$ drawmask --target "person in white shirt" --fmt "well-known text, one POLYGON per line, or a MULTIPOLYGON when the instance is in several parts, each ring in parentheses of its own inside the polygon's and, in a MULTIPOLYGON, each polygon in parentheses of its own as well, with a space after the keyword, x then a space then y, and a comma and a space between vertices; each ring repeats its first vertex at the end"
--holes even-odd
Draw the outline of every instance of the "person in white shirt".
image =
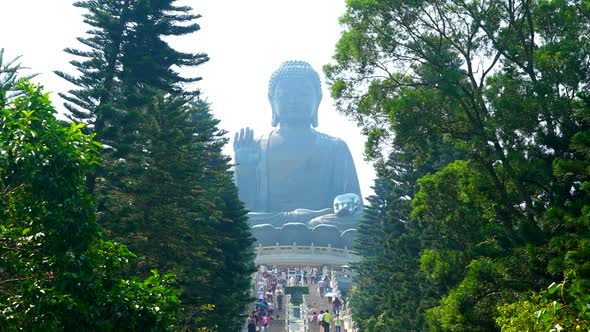
POLYGON ((265 299, 268 303, 269 302, 273 300, 273 294, 269 289, 265 294, 265 299))
POLYGON ((279 287, 275 292, 275 295, 277 304, 277 308, 278 310, 282 310, 283 293, 282 288, 279 287))
POLYGON ((323 299, 324 293, 325 288, 324 290, 325 283, 324 280, 320 280, 318 284, 319 291, 320 297, 322 297, 323 299))

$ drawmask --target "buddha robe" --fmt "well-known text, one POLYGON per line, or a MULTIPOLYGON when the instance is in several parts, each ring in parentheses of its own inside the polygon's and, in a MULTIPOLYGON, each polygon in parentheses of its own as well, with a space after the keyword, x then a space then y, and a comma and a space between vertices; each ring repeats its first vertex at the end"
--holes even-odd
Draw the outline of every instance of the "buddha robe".
POLYGON ((313 130, 313 138, 297 149, 297 142, 291 142, 291 148, 284 150, 271 147, 269 143, 274 130, 258 139, 259 155, 259 160, 256 166, 255 178, 248 182, 256 188, 239 189, 250 194, 240 196, 250 211, 263 212, 286 212, 298 209, 320 210, 333 207, 333 200, 338 195, 346 193, 355 193, 361 197, 359 184, 353 160, 347 145, 340 139, 313 130))

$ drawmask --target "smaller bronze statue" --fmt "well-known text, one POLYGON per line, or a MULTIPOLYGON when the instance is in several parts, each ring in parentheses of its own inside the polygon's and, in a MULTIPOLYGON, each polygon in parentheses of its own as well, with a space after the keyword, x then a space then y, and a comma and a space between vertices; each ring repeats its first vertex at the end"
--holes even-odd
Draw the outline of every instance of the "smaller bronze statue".
POLYGON ((275 227, 280 227, 287 223, 305 223, 312 228, 321 224, 327 224, 336 226, 341 231, 356 227, 362 218, 363 212, 363 207, 361 198, 356 194, 349 193, 336 196, 333 202, 333 208, 319 210, 299 209, 287 212, 272 213, 252 212, 248 214, 250 225, 252 226, 256 225, 269 224, 275 227))
POLYGON ((294 223, 294 222, 307 224, 308 222, 317 217, 333 213, 333 209, 329 208, 320 210, 300 209, 296 209, 292 211, 284 212, 252 212, 248 213, 249 222, 251 226, 264 224, 268 224, 279 227, 287 223, 294 223))
POLYGON ((334 206, 333 213, 319 216, 310 220, 309 225, 311 228, 321 224, 327 224, 336 226, 341 231, 354 228, 359 224, 363 216, 363 207, 361 198, 357 194, 350 193, 346 194, 340 195, 334 199, 334 206))

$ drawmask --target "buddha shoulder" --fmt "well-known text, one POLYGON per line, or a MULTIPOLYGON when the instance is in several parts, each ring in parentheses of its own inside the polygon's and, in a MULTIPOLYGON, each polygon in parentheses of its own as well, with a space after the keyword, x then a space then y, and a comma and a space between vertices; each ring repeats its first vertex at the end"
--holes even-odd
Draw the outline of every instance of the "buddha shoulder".
POLYGON ((316 144, 322 146, 326 146, 335 149, 348 149, 347 145, 342 139, 323 133, 319 132, 315 132, 317 133, 316 140, 316 144))

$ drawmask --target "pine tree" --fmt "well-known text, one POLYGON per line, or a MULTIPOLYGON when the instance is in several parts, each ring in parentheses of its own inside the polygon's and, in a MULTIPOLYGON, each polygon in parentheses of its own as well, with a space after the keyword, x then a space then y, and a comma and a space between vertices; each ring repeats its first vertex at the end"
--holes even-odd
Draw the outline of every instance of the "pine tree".
POLYGON ((25 68, 18 61, 20 56, 10 59, 6 59, 4 55, 4 49, 0 49, 0 108, 4 107, 10 100, 22 94, 22 92, 16 89, 16 85, 19 79, 25 79, 29 80, 37 75, 29 75, 23 76, 20 71, 25 68))
POLYGON ((381 169, 380 176, 375 183, 375 195, 369 198, 370 204, 367 208, 355 242, 355 249, 361 258, 360 263, 353 267, 357 275, 354 281, 354 289, 351 300, 353 316, 364 331, 422 331, 425 327, 423 316, 427 309, 437 304, 435 296, 436 287, 420 269, 420 254, 427 240, 420 225, 410 217, 411 207, 410 203, 417 191, 416 178, 425 170, 414 170, 412 166, 402 160, 406 155, 396 153, 396 166, 391 159, 388 166, 381 169), (383 176, 387 168, 390 179, 383 176))
POLYGON ((251 274, 255 271, 253 263, 253 238, 246 220, 246 212, 242 202, 238 200, 237 188, 232 180, 228 156, 222 155, 222 149, 228 140, 222 136, 226 133, 216 127, 219 121, 214 119, 209 111, 207 104, 201 101, 191 103, 191 124, 195 130, 196 151, 194 155, 201 156, 199 169, 203 171, 198 182, 203 186, 198 189, 204 191, 195 197, 200 198, 206 197, 208 201, 201 201, 196 204, 199 208, 195 216, 196 224, 204 241, 210 245, 205 245, 207 260, 199 261, 203 264, 195 264, 193 273, 203 272, 206 277, 206 283, 192 282, 186 300, 212 304, 215 309, 206 315, 204 322, 196 324, 198 326, 217 326, 218 331, 229 330, 238 330, 243 323, 243 316, 246 305, 251 302, 249 290, 251 274))
POLYGON ((67 49, 69 53, 87 58, 86 62, 72 62, 82 75, 78 78, 59 73, 81 88, 66 95, 73 118, 86 116, 100 140, 110 148, 104 153, 105 165, 89 183, 89 189, 97 194, 100 222, 114 238, 129 245, 138 255, 133 271, 145 276, 153 269, 175 273, 182 291, 181 300, 183 311, 180 324, 186 329, 211 328, 216 325, 236 329, 239 322, 226 317, 239 317, 245 307, 252 265, 252 241, 245 219, 245 211, 238 200, 229 172, 229 158, 221 154, 221 149, 226 141, 211 115, 207 104, 199 100, 198 90, 186 90, 186 85, 200 79, 183 77, 174 69, 178 67, 194 67, 208 60, 206 55, 179 52, 170 47, 162 37, 187 35, 200 29, 194 22, 199 16, 191 14, 189 7, 174 6, 175 1, 126 0, 122 2, 101 0, 80 2, 75 5, 89 9, 85 20, 92 25, 91 37, 80 41, 94 49, 90 53, 67 49), (113 68, 101 74, 100 68, 113 68), (102 55, 113 53, 110 58, 102 55))

